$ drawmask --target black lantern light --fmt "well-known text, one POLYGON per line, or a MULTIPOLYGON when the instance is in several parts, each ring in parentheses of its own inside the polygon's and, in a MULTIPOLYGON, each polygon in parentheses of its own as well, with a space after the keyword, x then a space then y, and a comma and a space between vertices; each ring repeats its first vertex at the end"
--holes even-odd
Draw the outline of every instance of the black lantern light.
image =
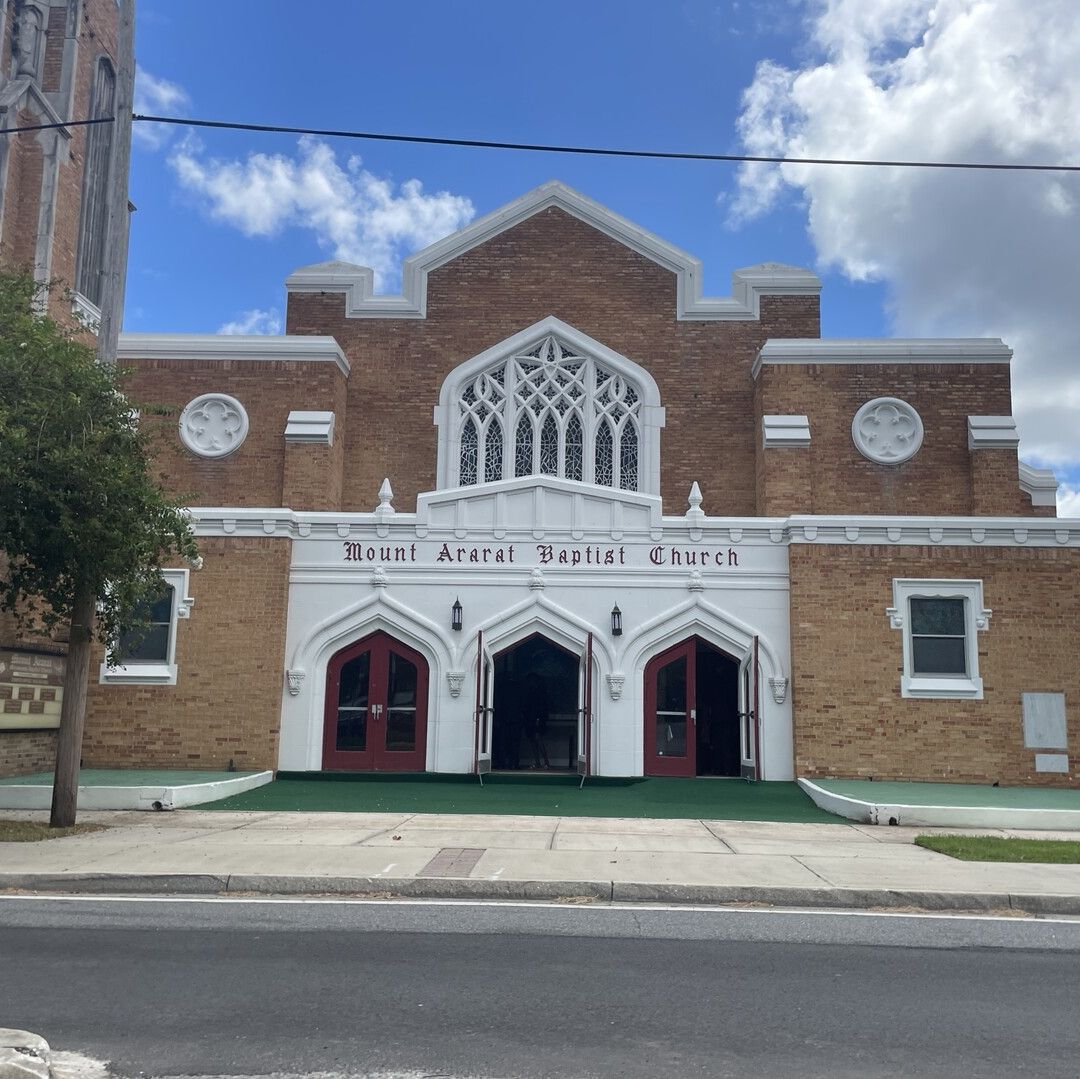
POLYGON ((622 613, 616 603, 611 612, 611 630, 612 636, 621 636, 623 631, 622 624, 622 613))
POLYGON ((452 615, 451 626, 454 631, 461 631, 463 623, 463 609, 459 598, 455 600, 452 609, 452 615))

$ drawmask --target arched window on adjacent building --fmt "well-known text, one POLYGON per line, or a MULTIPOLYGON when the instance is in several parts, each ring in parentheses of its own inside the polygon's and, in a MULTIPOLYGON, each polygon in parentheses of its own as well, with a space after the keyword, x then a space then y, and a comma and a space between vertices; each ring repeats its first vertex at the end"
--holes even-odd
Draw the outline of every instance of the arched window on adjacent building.
MULTIPOLYGON (((75 285, 77 292, 97 307, 102 305, 104 254, 107 241, 109 191, 113 153, 114 123, 99 123, 87 127, 80 226, 75 285)), ((90 119, 113 117, 115 112, 116 77, 114 69, 108 58, 102 57, 97 64, 91 98, 90 119)))
POLYGON ((642 373, 637 379, 628 370, 629 362, 609 352, 610 362, 569 335, 555 332, 534 338, 521 349, 510 348, 494 362, 465 364, 463 377, 452 378, 453 398, 443 400, 449 414, 441 421, 456 429, 447 450, 455 455, 445 472, 447 482, 464 486, 532 475, 545 475, 631 491, 645 490, 654 493, 658 476, 657 429, 663 423, 654 382, 642 373), (652 402, 646 402, 643 393, 646 382, 652 402), (643 446, 650 458, 643 462, 643 446))

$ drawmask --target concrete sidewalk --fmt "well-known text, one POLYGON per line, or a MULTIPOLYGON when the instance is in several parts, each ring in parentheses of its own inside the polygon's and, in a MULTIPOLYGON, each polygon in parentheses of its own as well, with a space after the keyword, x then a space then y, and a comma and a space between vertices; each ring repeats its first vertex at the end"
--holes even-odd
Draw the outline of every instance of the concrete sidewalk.
MULTIPOLYGON (((799 907, 1007 910, 1080 916, 1080 866, 960 862, 913 845, 914 836, 933 829, 725 821, 346 813, 246 813, 181 811, 171 813, 85 812, 79 821, 106 823, 107 831, 41 842, 0 844, 0 889, 77 892, 326 894, 708 903, 760 903, 799 907)), ((1080 839, 1080 833, 982 831, 978 833, 1080 839)), ((46 814, 24 812, 21 819, 46 819, 46 814)))

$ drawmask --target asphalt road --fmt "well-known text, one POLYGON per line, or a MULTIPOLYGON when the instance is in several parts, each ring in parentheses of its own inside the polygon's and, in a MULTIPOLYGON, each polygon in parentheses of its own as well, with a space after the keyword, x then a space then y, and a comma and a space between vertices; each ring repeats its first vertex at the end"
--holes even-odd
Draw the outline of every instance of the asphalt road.
POLYGON ((445 1076, 830 1076, 1076 1076, 1080 1055, 1078 923, 721 911, 399 903, 52 900, 0 897, 0 1024, 42 1033, 56 1047, 108 1060, 122 1076, 405 1073, 445 1076), (1004 946, 1029 933, 1023 950, 1004 946))

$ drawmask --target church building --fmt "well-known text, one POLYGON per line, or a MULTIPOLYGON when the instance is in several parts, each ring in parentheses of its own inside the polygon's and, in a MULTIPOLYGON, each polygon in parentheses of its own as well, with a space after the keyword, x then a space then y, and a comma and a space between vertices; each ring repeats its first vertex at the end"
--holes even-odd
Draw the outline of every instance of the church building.
POLYGON ((564 185, 553 181, 406 260, 401 296, 375 295, 371 269, 336 261, 303 268, 288 277, 287 333, 277 337, 129 334, 119 344, 134 400, 173 409, 165 424, 158 468, 170 488, 190 498, 202 559, 168 568, 149 632, 115 668, 104 663, 91 675, 84 766, 434 772, 561 771, 604 776, 838 777, 1077 786, 1080 521, 1056 518, 1054 475, 1020 463, 1011 400, 1009 347, 998 339, 822 340, 819 278, 805 270, 769 263, 734 271, 730 297, 705 297, 698 260, 564 185))

